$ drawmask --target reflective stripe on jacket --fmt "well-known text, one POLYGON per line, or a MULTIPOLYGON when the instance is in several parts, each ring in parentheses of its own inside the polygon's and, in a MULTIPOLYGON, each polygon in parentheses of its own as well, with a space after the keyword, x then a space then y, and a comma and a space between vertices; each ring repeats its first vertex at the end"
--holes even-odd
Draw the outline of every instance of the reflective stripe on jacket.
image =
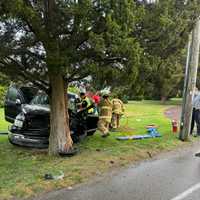
POLYGON ((100 114, 99 115, 99 119, 104 119, 108 122, 110 123, 111 122, 112 114, 112 102, 108 99, 105 99, 101 100, 101 101, 99 105, 100 114))
MULTIPOLYGON (((83 100, 82 98, 82 103, 85 101, 87 105, 88 108, 91 104, 92 106, 92 101, 87 97, 86 96, 83 100)), ((94 109, 92 108, 88 110, 88 113, 93 113, 94 111, 94 109)))

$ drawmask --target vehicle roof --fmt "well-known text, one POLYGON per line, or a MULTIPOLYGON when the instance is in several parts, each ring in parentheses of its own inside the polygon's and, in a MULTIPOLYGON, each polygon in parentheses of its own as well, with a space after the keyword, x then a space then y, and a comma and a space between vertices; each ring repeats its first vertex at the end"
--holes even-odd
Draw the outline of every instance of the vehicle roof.
MULTIPOLYGON (((46 94, 47 95, 44 91, 40 90, 36 87, 28 85, 29 84, 25 85, 12 84, 11 86, 10 84, 10 87, 14 87, 23 91, 27 90, 25 89, 29 89, 29 88, 34 90, 35 96, 41 94, 39 93, 43 94, 46 94)), ((71 92, 68 91, 67 93, 69 97, 70 95, 70 98, 79 98, 79 95, 75 93, 71 92)))

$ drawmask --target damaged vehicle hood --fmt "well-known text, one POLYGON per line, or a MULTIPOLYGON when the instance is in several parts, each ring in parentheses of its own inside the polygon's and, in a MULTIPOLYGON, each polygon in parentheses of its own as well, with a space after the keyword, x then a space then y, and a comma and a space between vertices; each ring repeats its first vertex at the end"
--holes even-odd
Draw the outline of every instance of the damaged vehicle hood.
POLYGON ((31 105, 25 104, 24 106, 23 104, 22 110, 24 113, 25 114, 40 114, 38 115, 48 114, 50 113, 50 109, 49 105, 31 105))

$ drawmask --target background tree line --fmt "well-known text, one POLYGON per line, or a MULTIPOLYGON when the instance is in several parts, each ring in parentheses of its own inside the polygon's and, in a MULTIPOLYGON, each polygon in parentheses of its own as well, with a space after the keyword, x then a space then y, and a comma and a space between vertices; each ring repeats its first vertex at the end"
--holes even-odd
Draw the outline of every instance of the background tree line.
POLYGON ((138 41, 140 49, 137 53, 140 62, 135 65, 134 74, 128 79, 123 76, 119 73, 115 71, 103 71, 96 73, 94 86, 98 87, 109 82, 120 96, 128 96, 129 99, 135 99, 137 100, 146 99, 165 100, 171 97, 179 96, 180 98, 183 85, 184 74, 187 52, 186 53, 188 37, 198 16, 199 10, 199 5, 198 1, 188 1, 187 5, 184 1, 178 1, 168 0, 166 1, 160 1, 156 3, 149 4, 148 1, 135 1, 137 10, 135 17, 136 22, 132 33, 135 39, 138 41), (117 77, 117 81, 114 81, 113 77, 117 77), (97 83, 98 80, 99 86, 97 83))

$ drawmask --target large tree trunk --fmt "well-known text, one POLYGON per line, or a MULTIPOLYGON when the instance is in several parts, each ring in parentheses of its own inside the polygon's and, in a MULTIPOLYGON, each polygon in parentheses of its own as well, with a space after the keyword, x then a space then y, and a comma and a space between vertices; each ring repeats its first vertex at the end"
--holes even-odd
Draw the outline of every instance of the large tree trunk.
POLYGON ((51 106, 50 123, 50 127, 49 148, 49 155, 58 155, 59 152, 68 151, 71 147, 72 149, 72 143, 73 143, 71 138, 69 124, 68 107, 66 96, 66 92, 67 88, 65 88, 65 83, 62 75, 53 73, 50 72, 49 74, 51 89, 50 108, 51 106))

